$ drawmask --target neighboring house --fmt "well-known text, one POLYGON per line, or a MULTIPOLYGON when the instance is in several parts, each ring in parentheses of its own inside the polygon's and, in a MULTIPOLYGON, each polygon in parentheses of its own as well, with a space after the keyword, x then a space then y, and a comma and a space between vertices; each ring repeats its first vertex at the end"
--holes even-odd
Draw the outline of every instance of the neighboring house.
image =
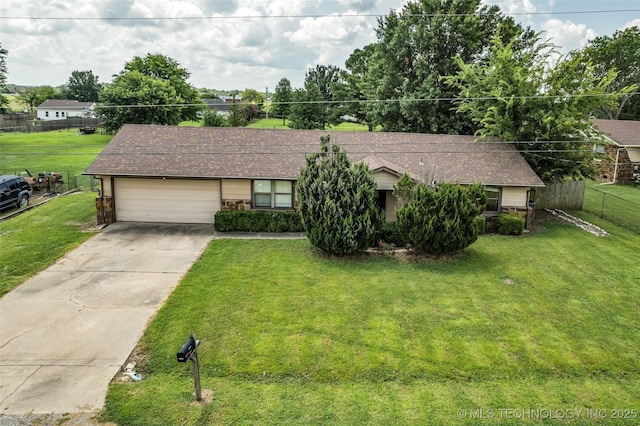
POLYGON ((101 182, 101 198, 97 202, 99 213, 107 224, 116 221, 213 223, 215 211, 223 209, 261 209, 292 210, 296 208, 295 187, 300 168, 305 165, 305 156, 320 150, 320 137, 330 132, 334 141, 345 148, 351 160, 368 164, 378 185, 378 202, 385 212, 387 221, 395 221, 396 199, 392 193, 394 185, 405 172, 415 180, 444 181, 466 184, 481 182, 485 185, 489 199, 486 216, 494 216, 505 210, 529 213, 529 191, 545 185, 511 144, 495 142, 489 143, 475 142, 472 136, 369 132, 341 132, 236 128, 186 127, 144 125, 125 125, 83 173, 98 176, 101 182))
POLYGON ((600 150, 600 152, 605 154, 607 158, 599 162, 598 167, 598 171, 600 179, 605 182, 622 183, 630 183, 634 174, 640 173, 640 121, 595 119, 591 119, 598 130, 603 133, 611 143, 600 150))
POLYGON ((228 117, 230 113, 230 108, 232 104, 231 102, 226 102, 221 99, 204 99, 203 101, 205 102, 208 109, 216 111, 220 115, 225 116, 223 117, 228 117))
POLYGON ((90 118, 95 118, 95 112, 94 114, 95 102, 81 102, 74 100, 52 100, 50 99, 45 101, 36 108, 37 114, 37 119, 46 120, 59 120, 73 117, 90 118))

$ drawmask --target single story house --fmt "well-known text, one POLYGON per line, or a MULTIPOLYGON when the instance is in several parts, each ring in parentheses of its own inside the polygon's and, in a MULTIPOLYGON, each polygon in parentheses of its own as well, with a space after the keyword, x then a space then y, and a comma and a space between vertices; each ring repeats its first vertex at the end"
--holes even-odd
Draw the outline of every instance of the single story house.
POLYGON ((101 197, 97 200, 98 214, 107 223, 117 221, 213 223, 215 212, 221 209, 265 209, 296 210, 295 187, 300 168, 305 164, 305 156, 320 151, 320 137, 329 133, 334 141, 344 148, 352 161, 367 163, 373 172, 378 188, 378 203, 385 212, 387 221, 395 221, 396 199, 392 193, 394 184, 406 173, 416 180, 457 182, 461 184, 484 183, 489 200, 486 214, 490 216, 506 210, 529 213, 529 192, 545 185, 511 144, 499 142, 475 142, 473 136, 370 132, 334 132, 328 131, 166 126, 128 124, 123 127, 83 173, 98 177, 101 183, 101 197))
POLYGON ((630 183, 635 174, 640 181, 640 121, 599 119, 592 119, 593 123, 598 130, 605 135, 610 144, 601 148, 600 153, 605 154, 607 158, 598 162, 598 172, 600 178, 603 182, 622 183, 630 183))
POLYGON ((95 102, 80 102, 76 100, 66 100, 48 99, 36 107, 37 115, 37 119, 46 120, 59 120, 73 117, 90 118, 95 118, 95 112, 94 114, 95 102))

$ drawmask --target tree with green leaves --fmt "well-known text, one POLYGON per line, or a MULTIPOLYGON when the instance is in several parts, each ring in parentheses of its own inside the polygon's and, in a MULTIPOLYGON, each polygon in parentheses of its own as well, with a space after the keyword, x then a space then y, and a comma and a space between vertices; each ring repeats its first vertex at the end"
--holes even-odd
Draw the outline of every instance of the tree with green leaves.
POLYGON ((365 85, 365 79, 376 48, 376 44, 370 44, 361 49, 356 49, 345 62, 345 66, 346 70, 342 72, 342 79, 345 83, 344 86, 337 88, 339 99, 349 100, 345 105, 345 113, 354 118, 359 122, 368 126, 369 131, 373 131, 375 124, 373 119, 367 112, 367 97, 366 93, 369 91, 365 85))
POLYGON ((483 186, 479 183, 466 187, 456 184, 442 182, 432 189, 425 183, 420 182, 411 190, 410 201, 396 212, 398 228, 408 242, 416 249, 434 255, 440 255, 454 253, 467 247, 476 241, 481 231, 479 224, 476 219, 482 212, 486 204, 486 197, 483 186))
POLYGON ((229 125, 228 121, 225 117, 214 110, 207 110, 203 115, 203 126, 208 127, 228 127, 229 125))
POLYGON ((1 93, 4 93, 6 89, 6 80, 7 68, 5 59, 8 54, 8 50, 4 49, 0 42, 0 113, 4 114, 9 112, 9 100, 1 93))
POLYGON ((515 33, 527 38, 532 32, 525 31, 510 18, 503 15, 498 6, 484 6, 482 0, 411 0, 398 12, 393 11, 386 17, 379 19, 376 32, 378 40, 368 54, 365 74, 360 81, 361 90, 371 102, 366 104, 366 115, 373 123, 381 125, 385 131, 461 134, 473 134, 474 126, 466 113, 454 110, 452 100, 458 96, 459 90, 442 80, 442 76, 455 75, 460 69, 455 59, 458 55, 466 63, 481 62, 492 38, 498 32, 509 40, 515 33))
POLYGON ((282 78, 276 85, 275 91, 273 99, 273 103, 272 112, 277 115, 281 115, 283 120, 283 125, 287 124, 286 123, 286 118, 289 114, 290 108, 291 107, 290 103, 292 99, 292 93, 293 93, 290 81, 286 78, 282 78))
POLYGON ((252 103, 257 106, 258 110, 262 109, 265 99, 265 95, 262 93, 254 89, 246 88, 242 93, 243 102, 248 103, 252 103))
POLYGON ((188 71, 180 66, 178 62, 171 58, 160 54, 148 54, 143 58, 135 56, 132 61, 126 63, 124 68, 119 74, 115 76, 113 82, 102 90, 100 100, 103 105, 98 109, 98 113, 103 117, 103 125, 107 131, 116 131, 126 123, 176 125, 185 120, 196 120, 198 111, 202 109, 203 103, 199 98, 198 93, 187 81, 190 75, 188 71))
POLYGON ((75 100, 82 102, 97 102, 99 98, 99 94, 101 89, 101 85, 98 81, 98 76, 94 76, 92 70, 84 71, 77 71, 73 71, 62 93, 65 98, 75 100))
POLYGON ((293 129, 323 129, 327 121, 327 111, 324 105, 324 100, 317 85, 313 84, 312 82, 308 82, 304 88, 294 90, 292 94, 292 102, 289 112, 289 121, 288 126, 293 129))
POLYGON ((330 144, 330 135, 321 137, 320 151, 306 157, 306 165, 301 168, 296 187, 299 210, 303 226, 310 241, 313 245, 331 254, 340 255, 351 254, 372 246, 379 228, 383 221, 383 213, 376 204, 376 184, 371 171, 365 163, 352 164, 344 150, 337 144, 330 144))
POLYGON ((49 99, 61 99, 62 95, 59 89, 47 85, 42 86, 32 87, 21 93, 17 96, 18 101, 30 110, 33 110, 45 101, 49 99))
POLYGON ((601 36, 589 41, 583 49, 571 53, 581 56, 584 63, 592 63, 595 75, 601 78, 608 76, 611 71, 616 71, 617 75, 608 88, 609 92, 619 93, 625 91, 620 97, 617 108, 602 108, 597 111, 598 118, 613 119, 640 120, 640 94, 636 93, 640 90, 640 27, 636 26, 617 31, 611 36, 601 36), (632 88, 632 92, 625 89, 632 88))
POLYGON ((607 89, 615 77, 615 71, 610 71, 605 77, 599 77, 592 65, 583 63, 578 55, 561 58, 553 68, 549 67, 553 53, 551 44, 532 41, 528 46, 516 45, 515 39, 505 44, 500 37, 494 37, 487 61, 480 63, 465 63, 459 58, 460 73, 446 78, 447 83, 460 89, 461 99, 458 103, 458 111, 469 115, 479 128, 475 134, 482 139, 497 138, 514 143, 537 174, 545 181, 554 181, 570 178, 579 179, 593 175, 593 143, 601 139, 591 127, 590 118, 597 109, 615 107, 616 98, 607 94, 607 89))
POLYGON ((322 129, 324 130, 327 124, 338 124, 342 122, 342 117, 345 112, 344 106, 340 99, 336 96, 337 92, 344 96, 345 94, 346 85, 342 78, 342 70, 334 65, 316 65, 316 68, 310 68, 305 75, 304 84, 306 91, 311 86, 317 87, 323 100, 322 107, 323 111, 318 120, 322 122, 322 129))

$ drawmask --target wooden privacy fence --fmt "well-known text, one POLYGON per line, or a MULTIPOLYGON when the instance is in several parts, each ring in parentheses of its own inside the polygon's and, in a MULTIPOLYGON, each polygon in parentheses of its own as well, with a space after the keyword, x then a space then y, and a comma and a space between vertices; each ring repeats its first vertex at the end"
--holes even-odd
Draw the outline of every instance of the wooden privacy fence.
POLYGON ((531 198, 536 204, 536 209, 544 209, 581 210, 583 206, 585 189, 585 181, 561 181, 563 182, 545 183, 546 188, 537 188, 531 198))

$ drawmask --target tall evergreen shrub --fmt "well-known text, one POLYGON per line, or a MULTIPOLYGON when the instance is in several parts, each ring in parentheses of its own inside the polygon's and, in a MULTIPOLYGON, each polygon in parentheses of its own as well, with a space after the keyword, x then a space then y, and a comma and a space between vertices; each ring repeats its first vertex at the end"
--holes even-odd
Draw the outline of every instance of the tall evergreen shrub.
POLYGON ((464 249, 477 240, 481 230, 479 224, 475 219, 483 210, 486 203, 486 197, 482 184, 474 184, 468 187, 449 183, 441 183, 433 189, 423 183, 418 183, 412 192, 411 201, 397 212, 397 220, 398 226, 408 242, 416 249, 432 254, 437 255, 452 253, 464 249))
POLYGON ((298 205, 302 223, 308 238, 313 245, 329 253, 338 255, 350 254, 372 246, 379 228, 383 220, 383 214, 376 204, 376 190, 377 186, 372 173, 366 164, 360 163, 354 164, 348 159, 345 151, 335 143, 330 146, 330 135, 321 137, 320 151, 307 157, 305 166, 301 168, 297 184, 298 205))

